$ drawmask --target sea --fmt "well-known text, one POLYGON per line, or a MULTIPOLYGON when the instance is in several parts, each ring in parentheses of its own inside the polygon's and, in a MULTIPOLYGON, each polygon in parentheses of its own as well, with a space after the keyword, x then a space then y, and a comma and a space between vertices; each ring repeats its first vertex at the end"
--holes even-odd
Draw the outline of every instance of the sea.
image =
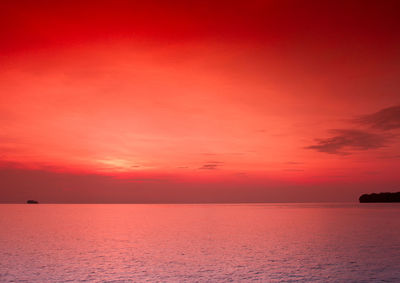
POLYGON ((252 281, 265 282, 400 282, 400 204, 316 203, 277 203, 273 204, 35 204, 0 204, 0 282, 248 282, 252 281))

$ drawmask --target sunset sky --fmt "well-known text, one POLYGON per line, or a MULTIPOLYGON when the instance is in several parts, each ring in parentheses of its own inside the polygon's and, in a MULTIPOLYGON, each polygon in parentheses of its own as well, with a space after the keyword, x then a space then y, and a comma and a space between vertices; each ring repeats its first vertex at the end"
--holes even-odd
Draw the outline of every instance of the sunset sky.
POLYGON ((356 201, 362 192, 400 191, 400 1, 91 1, 6 1, 0 4, 0 202, 24 202, 27 198, 44 202, 229 202, 356 201))

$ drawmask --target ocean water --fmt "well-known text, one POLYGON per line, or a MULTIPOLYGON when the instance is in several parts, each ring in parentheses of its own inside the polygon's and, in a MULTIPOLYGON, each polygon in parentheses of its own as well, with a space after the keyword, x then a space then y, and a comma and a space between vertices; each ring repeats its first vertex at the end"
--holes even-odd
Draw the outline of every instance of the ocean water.
POLYGON ((400 204, 247 204, 146 205, 142 204, 52 205, 0 205, 0 282, 144 282, 242 282, 247 281, 280 282, 400 282, 400 204))

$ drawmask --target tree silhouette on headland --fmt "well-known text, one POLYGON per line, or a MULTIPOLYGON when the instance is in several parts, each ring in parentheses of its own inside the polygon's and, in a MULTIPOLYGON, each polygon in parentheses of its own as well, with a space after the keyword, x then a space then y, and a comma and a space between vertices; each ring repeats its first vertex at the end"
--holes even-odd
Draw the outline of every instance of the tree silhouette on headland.
POLYGON ((360 203, 379 202, 400 202, 400 192, 393 193, 387 192, 383 192, 385 193, 380 193, 364 194, 360 196, 359 201, 360 203))

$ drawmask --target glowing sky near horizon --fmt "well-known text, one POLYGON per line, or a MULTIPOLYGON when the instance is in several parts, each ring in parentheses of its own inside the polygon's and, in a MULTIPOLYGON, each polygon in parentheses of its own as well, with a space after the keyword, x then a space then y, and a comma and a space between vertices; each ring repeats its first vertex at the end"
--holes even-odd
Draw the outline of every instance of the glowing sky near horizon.
POLYGON ((347 200, 361 192, 366 183, 369 190, 395 190, 399 182, 400 149, 398 139, 400 128, 400 37, 399 4, 394 1, 264 1, 137 1, 88 1, 83 3, 71 1, 2 1, 0 12, 0 134, 1 170, 5 176, 0 190, 2 201, 15 201, 37 195, 46 201, 57 201, 68 195, 68 201, 170 201, 169 192, 176 196, 185 191, 185 201, 230 201, 307 200, 318 185, 318 200, 327 200, 337 188, 338 200, 347 200), (52 182, 58 179, 52 193, 36 188, 52 182), (113 194, 97 184, 103 179, 113 184, 113 194), (85 189, 99 193, 99 197, 86 195, 85 189), (94 178, 79 185, 82 175, 94 178), (257 195, 249 191, 249 187, 257 187, 257 195), (294 193, 299 186, 302 196, 294 193))

